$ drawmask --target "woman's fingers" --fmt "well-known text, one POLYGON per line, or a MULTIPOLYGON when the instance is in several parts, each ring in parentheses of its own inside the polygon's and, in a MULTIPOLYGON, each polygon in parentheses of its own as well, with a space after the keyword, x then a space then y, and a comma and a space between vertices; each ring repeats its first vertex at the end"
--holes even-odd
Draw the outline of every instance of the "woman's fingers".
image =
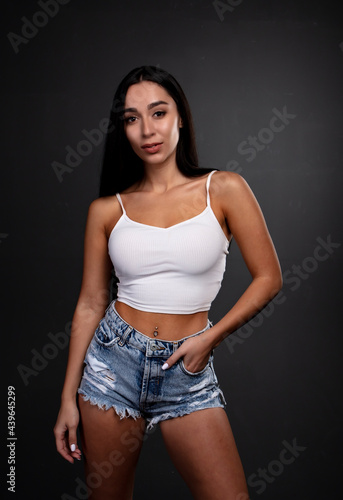
POLYGON ((169 368, 175 364, 184 354, 183 350, 182 349, 183 345, 182 345, 165 361, 162 367, 162 370, 165 370, 169 368))
POLYGON ((164 363, 162 367, 163 370, 169 369, 172 366, 181 358, 183 358, 186 369, 193 372, 200 371, 205 367, 208 361, 210 355, 210 351, 207 345, 204 344, 203 339, 199 336, 194 338, 186 340, 164 363))
POLYGON ((69 428, 68 440, 69 448, 73 457, 79 460, 81 459, 81 452, 77 444, 77 439, 76 430, 77 428, 78 427, 74 426, 69 428))
POLYGON ((62 457, 71 463, 74 463, 74 458, 81 460, 81 452, 78 446, 77 439, 78 411, 72 408, 71 412, 60 411, 54 430, 57 451, 61 454, 62 457))
POLYGON ((70 451, 69 446, 67 443, 65 433, 66 435, 66 430, 62 430, 55 426, 54 431, 57 451, 61 454, 62 457, 71 463, 75 462, 74 461, 72 456, 71 455, 71 449, 70 451))
POLYGON ((74 458, 80 460, 81 458, 81 450, 79 449, 77 444, 76 433, 71 432, 71 436, 67 437, 65 431, 60 431, 57 429, 55 430, 56 446, 57 450, 61 455, 65 459, 71 463, 74 463, 74 458))

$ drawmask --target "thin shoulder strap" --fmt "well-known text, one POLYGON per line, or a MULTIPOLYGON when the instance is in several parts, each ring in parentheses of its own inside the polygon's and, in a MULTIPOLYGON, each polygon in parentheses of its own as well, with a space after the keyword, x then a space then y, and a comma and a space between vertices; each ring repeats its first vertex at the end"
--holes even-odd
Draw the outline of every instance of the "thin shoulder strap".
POLYGON ((119 193, 116 193, 116 196, 121 206, 123 213, 124 214, 126 214, 125 207, 124 209, 123 203, 121 197, 119 193))
POLYGON ((216 170, 212 170, 214 171, 211 171, 207 178, 206 186, 207 198, 207 206, 211 206, 210 203, 210 199, 209 190, 211 177, 216 170))

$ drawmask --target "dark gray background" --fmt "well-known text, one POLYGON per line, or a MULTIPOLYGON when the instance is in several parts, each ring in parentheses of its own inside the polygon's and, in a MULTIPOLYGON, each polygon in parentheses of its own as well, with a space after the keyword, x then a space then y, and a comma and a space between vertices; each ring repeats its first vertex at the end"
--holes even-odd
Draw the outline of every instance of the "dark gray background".
MULTIPOLYGON (((2 22, 3 59, 2 156, 0 248, 3 291, 1 326, 7 349, 3 352, 4 384, 16 387, 16 493, 9 498, 64 499, 85 498, 76 488, 84 478, 82 463, 71 465, 56 454, 52 430, 57 415, 67 356, 67 347, 51 348, 51 336, 68 328, 78 296, 81 279, 84 228, 88 205, 97 195, 103 142, 93 148, 60 183, 51 166, 54 161, 65 163, 67 145, 75 149, 84 136, 82 131, 98 128, 101 119, 108 117, 114 91, 121 78, 131 69, 142 64, 158 65, 174 74, 184 88, 193 110, 201 166, 238 170, 250 184, 261 205, 285 274, 285 283, 280 300, 216 350, 217 374, 228 402, 227 410, 249 483, 252 499, 275 500, 332 499, 341 491, 342 464, 341 327, 342 217, 342 142, 343 34, 341 18, 333 3, 306 1, 235 1, 236 7, 219 16, 211 0, 117 1, 71 0, 15 53, 7 36, 10 31, 20 36, 25 17, 30 20, 41 8, 37 2, 4 2, 3 9, 7 11, 2 22), (268 137, 261 129, 268 127, 274 109, 284 110, 295 116, 251 162, 237 148, 250 135, 268 137), (281 465, 282 450, 295 443, 302 447, 292 463, 281 465), (318 252, 319 241, 331 241, 337 246, 318 252), (36 355, 44 353, 40 367, 33 362, 36 355), (33 370, 25 379, 17 367, 33 370), (270 482, 257 477, 264 468, 270 482)), ((137 473, 136 499, 153 499, 192 498, 168 458, 158 430, 146 440, 137 473)), ((213 305, 210 317, 215 322, 226 313, 250 281, 236 246, 233 242, 222 289, 213 305)))

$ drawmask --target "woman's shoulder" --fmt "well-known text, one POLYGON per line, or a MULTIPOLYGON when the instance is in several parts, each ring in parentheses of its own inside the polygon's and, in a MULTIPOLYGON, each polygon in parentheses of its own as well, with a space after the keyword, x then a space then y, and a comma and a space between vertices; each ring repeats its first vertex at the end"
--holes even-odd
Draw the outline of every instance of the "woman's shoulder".
POLYGON ((111 195, 107 196, 103 196, 95 199, 90 203, 89 207, 89 211, 96 213, 101 212, 102 212, 111 208, 114 206, 118 205, 119 207, 119 202, 116 196, 117 195, 111 195))
POLYGON ((241 213, 249 206, 255 209, 259 210, 258 202, 252 190, 246 180, 239 173, 228 171, 219 171, 212 176, 211 185, 210 188, 211 201, 225 213, 241 213))
POLYGON ((88 218, 91 219, 99 224, 106 226, 112 223, 121 216, 121 208, 118 200, 116 195, 110 195, 97 198, 90 203, 88 210, 88 218))
POLYGON ((241 175, 235 172, 229 171, 215 170, 212 176, 210 186, 215 190, 218 195, 222 194, 224 195, 246 189, 247 183, 241 175))

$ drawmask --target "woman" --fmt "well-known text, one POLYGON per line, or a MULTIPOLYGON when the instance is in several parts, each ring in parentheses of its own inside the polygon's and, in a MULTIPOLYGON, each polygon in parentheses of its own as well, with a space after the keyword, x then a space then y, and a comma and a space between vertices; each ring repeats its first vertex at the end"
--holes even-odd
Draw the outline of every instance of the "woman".
POLYGON ((160 68, 144 66, 132 71, 123 79, 115 95, 105 153, 100 196, 90 205, 85 236, 84 269, 81 290, 73 320, 68 362, 59 415, 54 429, 57 450, 69 463, 81 457, 76 434, 79 418, 76 397, 78 391, 81 437, 88 485, 94 499, 132 499, 135 469, 146 428, 158 423, 170 456, 196 499, 247 500, 248 492, 242 466, 224 407, 225 401, 213 369, 213 350, 225 338, 261 310, 280 291, 282 280, 278 259, 258 203, 245 181, 236 173, 198 168, 191 114, 184 93, 174 78, 160 68), (232 237, 236 240, 252 277, 251 283, 237 302, 215 326, 208 319, 208 309, 219 290, 232 237), (119 280, 117 300, 108 304, 107 293, 112 265, 119 280))

